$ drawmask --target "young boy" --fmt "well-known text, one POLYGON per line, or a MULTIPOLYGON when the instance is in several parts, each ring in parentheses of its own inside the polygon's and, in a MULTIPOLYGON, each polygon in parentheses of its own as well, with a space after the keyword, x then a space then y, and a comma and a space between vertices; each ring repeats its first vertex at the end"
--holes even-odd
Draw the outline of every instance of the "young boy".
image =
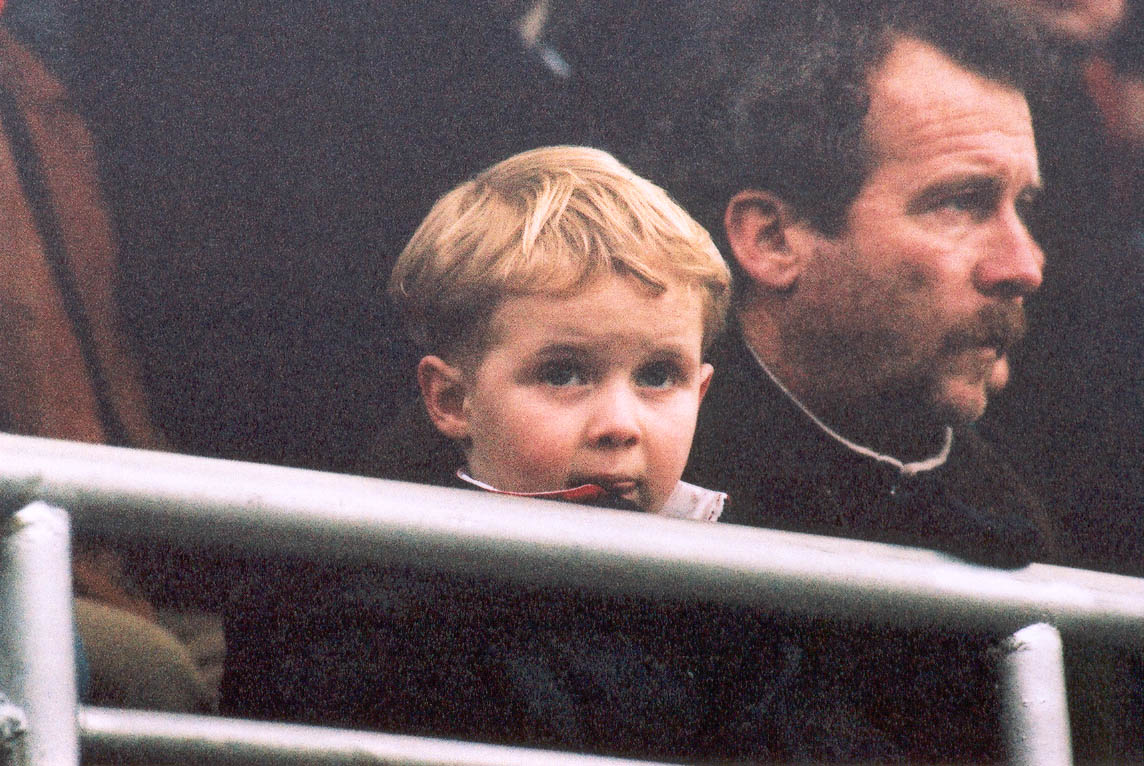
MULTIPOLYGON (((661 191, 598 150, 557 146, 526 152, 494 166, 441 198, 401 255, 389 289, 428 352, 416 368, 430 424, 420 414, 393 429, 381 476, 564 499, 714 521, 724 496, 679 482, 689 450, 698 407, 713 370, 701 356, 723 320, 730 274, 707 234, 661 191)), ((677 601, 661 604, 610 594, 408 568, 311 568, 289 565, 268 570, 235 597, 230 612, 223 708, 229 714, 343 725, 394 732, 670 759, 720 753, 729 738, 755 737, 769 689, 771 656, 741 649, 745 636, 761 635, 747 617, 677 601)))
POLYGON ((417 365, 418 381, 429 417, 438 430, 461 446, 466 465, 456 466, 458 479, 486 490, 602 504, 685 518, 714 520, 721 511, 724 495, 679 482, 690 449, 698 408, 713 372, 701 357, 723 322, 729 291, 730 274, 708 234, 656 186, 632 173, 607 153, 594 149, 564 146, 532 150, 504 160, 439 199, 397 261, 389 285, 391 298, 408 319, 415 338, 430 352, 417 365))

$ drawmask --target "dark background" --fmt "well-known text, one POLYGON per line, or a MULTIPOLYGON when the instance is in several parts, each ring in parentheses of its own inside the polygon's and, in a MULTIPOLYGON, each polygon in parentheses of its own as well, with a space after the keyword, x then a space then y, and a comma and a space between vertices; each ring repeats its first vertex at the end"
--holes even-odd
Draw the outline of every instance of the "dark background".
MULTIPOLYGON (((389 266, 435 198, 470 174, 521 149, 552 143, 591 143, 613 151, 655 180, 658 171, 645 149, 670 95, 670 61, 692 43, 697 24, 734 23, 735 3, 558 2, 545 39, 568 67, 546 64, 541 50, 525 48, 512 25, 527 3, 357 0, 8 0, 3 17, 67 82, 96 137, 105 188, 120 243, 120 298, 125 330, 141 364, 155 420, 180 452, 347 471, 403 402, 413 397, 413 356, 383 298, 389 266)), ((1065 77, 1058 100, 1035 116, 1047 192, 1037 231, 1050 256, 1043 291, 1029 304, 1033 331, 1015 360, 1015 381, 980 426, 1006 449, 1061 517, 1095 565, 1140 566, 1140 517, 1144 515, 1144 399, 1140 271, 1144 241, 1138 179, 1131 204, 1112 207, 1110 161, 1091 102, 1065 77)), ((1139 60, 1139 18, 1135 46, 1124 45, 1122 57, 1139 60)))

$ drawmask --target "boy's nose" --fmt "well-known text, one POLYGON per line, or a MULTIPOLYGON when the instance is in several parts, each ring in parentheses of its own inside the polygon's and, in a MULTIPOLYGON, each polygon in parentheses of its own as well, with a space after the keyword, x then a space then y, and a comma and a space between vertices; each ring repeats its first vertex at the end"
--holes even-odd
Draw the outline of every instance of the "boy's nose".
POLYGON ((633 445, 638 442, 640 437, 639 416, 639 399, 629 386, 616 384, 603 387, 598 391, 589 426, 588 439, 594 445, 607 448, 625 447, 633 445))

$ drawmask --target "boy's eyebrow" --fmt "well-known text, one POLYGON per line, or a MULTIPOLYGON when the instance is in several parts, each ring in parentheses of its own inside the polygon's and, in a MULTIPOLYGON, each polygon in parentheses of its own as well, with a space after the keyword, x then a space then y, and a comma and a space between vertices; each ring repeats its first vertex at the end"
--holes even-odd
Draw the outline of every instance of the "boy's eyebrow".
MULTIPOLYGON (((597 349, 593 345, 589 344, 583 346, 572 343, 559 342, 539 348, 530 355, 534 361, 543 362, 554 359, 565 358, 572 358, 579 361, 587 361, 596 358, 597 349)), ((693 356, 690 348, 684 344, 669 342, 648 347, 641 352, 641 363, 664 361, 670 361, 684 364, 693 356)))
POLYGON ((533 356, 542 356, 542 357, 572 354, 580 355, 588 352, 589 349, 582 345, 578 345, 571 342, 564 341, 545 345, 533 352, 533 356))
POLYGON ((557 351, 564 350, 577 350, 583 347, 584 344, 574 339, 564 338, 557 340, 550 340, 540 347, 542 351, 553 350, 557 351))

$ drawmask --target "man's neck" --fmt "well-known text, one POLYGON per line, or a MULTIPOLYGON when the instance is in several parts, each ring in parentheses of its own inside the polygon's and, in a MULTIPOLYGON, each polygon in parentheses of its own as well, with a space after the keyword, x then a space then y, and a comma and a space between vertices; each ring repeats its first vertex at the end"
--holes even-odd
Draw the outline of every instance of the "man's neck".
POLYGON ((899 395, 849 397, 837 387, 829 397, 808 386, 800 386, 798 376, 784 369, 783 364, 767 357, 765 344, 758 344, 748 329, 743 327, 743 340, 764 370, 795 403, 823 430, 849 447, 891 457, 902 464, 928 460, 941 453, 948 443, 948 428, 928 413, 920 413, 910 404, 918 398, 899 395))
POLYGON ((805 408, 832 430, 849 440, 865 446, 879 453, 893 456, 904 462, 924 460, 938 453, 945 443, 947 427, 931 417, 919 415, 903 404, 900 397, 887 397, 882 401, 872 401, 869 397, 859 401, 837 401, 833 407, 823 401, 813 404, 802 403, 805 408))

